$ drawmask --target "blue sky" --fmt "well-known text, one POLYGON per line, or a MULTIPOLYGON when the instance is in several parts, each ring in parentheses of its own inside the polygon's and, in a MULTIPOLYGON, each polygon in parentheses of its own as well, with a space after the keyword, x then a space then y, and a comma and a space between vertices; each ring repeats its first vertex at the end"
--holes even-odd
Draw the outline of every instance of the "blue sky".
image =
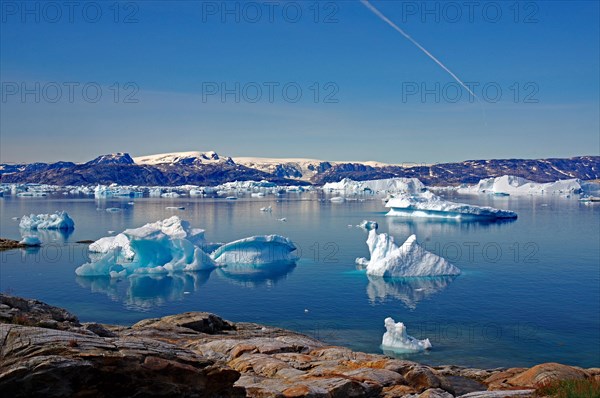
POLYGON ((137 155, 186 150, 213 150, 228 156, 306 157, 334 160, 375 160, 389 162, 443 162, 485 158, 534 158, 600 154, 600 56, 599 3, 595 1, 483 2, 452 2, 374 1, 370 2, 439 59, 476 93, 476 100, 420 50, 357 1, 329 2, 285 2, 153 1, 113 2, 82 2, 72 10, 67 2, 15 2, 2 0, 1 4, 0 59, 2 88, 0 128, 0 162, 73 160, 82 162, 103 153, 122 151, 137 155))

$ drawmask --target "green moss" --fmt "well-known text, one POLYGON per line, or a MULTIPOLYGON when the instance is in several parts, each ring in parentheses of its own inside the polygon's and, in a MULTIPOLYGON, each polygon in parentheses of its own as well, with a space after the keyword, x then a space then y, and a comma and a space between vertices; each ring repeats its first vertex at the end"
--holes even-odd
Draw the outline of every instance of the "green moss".
POLYGON ((537 389, 536 395, 540 397, 567 398, 596 398, 600 397, 600 381, 592 379, 586 379, 584 380, 564 380, 552 382, 537 389))

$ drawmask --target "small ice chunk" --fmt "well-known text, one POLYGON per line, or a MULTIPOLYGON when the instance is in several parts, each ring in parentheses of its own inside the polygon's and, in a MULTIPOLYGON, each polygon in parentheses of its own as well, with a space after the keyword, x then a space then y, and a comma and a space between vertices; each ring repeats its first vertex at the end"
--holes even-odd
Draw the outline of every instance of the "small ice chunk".
POLYGON ((415 235, 411 235, 401 246, 397 246, 394 241, 394 238, 385 233, 377 234, 375 229, 369 231, 367 242, 370 253, 370 261, 363 258, 356 259, 356 263, 366 267, 368 275, 394 277, 438 276, 447 275, 456 275, 460 274, 460 270, 445 259, 424 249, 417 243, 415 235))
POLYGON ((28 246, 39 246, 41 245, 41 241, 38 236, 30 235, 25 235, 19 243, 28 246))
POLYGON ((368 231, 373 230, 377 230, 378 228, 378 224, 376 221, 372 221, 364 220, 357 226, 364 229, 368 231))
POLYGON ((270 206, 266 206, 268 207, 261 207, 260 210, 262 212, 272 212, 272 207, 270 206))
POLYGON ((278 221, 283 222, 287 222, 287 220, 284 216, 284 218, 279 218, 278 221))
POLYGON ((69 217, 68 213, 63 211, 50 214, 40 214, 36 215, 32 214, 28 216, 26 215, 22 217, 19 225, 21 229, 32 230, 47 229, 70 230, 74 228, 74 221, 69 217))
POLYGON ((386 329, 382 339, 382 348, 398 352, 415 352, 427 350, 433 348, 429 340, 430 339, 419 340, 407 334, 405 325, 401 322, 395 323, 394 319, 387 317, 384 322, 386 329))

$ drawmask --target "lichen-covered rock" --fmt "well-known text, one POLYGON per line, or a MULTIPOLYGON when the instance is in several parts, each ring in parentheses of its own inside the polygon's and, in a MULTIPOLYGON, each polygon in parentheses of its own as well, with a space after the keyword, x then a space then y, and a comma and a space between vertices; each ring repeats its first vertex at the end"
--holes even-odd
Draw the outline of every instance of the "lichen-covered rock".
POLYGON ((530 369, 520 368, 483 370, 451 366, 429 367, 414 362, 354 351, 347 348, 326 345, 318 340, 287 330, 250 323, 232 323, 210 313, 193 312, 140 321, 131 327, 79 322, 75 316, 66 311, 35 300, 28 300, 0 294, 0 392, 8 397, 97 397, 145 396, 293 398, 302 397, 345 398, 349 397, 424 398, 450 398, 454 396, 470 398, 526 397, 531 395, 534 387, 550 380, 600 377, 600 369, 581 369, 558 364, 542 364, 530 369))
POLYGON ((240 377, 238 372, 225 366, 206 359, 195 353, 167 343, 151 340, 123 338, 104 338, 93 335, 83 335, 73 332, 15 325, 0 325, 0 338, 3 343, 0 353, 0 391, 11 397, 43 396, 47 397, 88 396, 108 397, 127 396, 211 396, 215 397, 244 396, 243 390, 234 388, 233 384, 240 377))
POLYGON ((201 333, 213 334, 221 332, 225 330, 231 330, 235 327, 230 323, 215 315, 210 313, 200 312, 188 312, 185 313, 159 318, 143 320, 133 325, 132 328, 174 329, 174 327, 190 329, 190 330, 201 333))

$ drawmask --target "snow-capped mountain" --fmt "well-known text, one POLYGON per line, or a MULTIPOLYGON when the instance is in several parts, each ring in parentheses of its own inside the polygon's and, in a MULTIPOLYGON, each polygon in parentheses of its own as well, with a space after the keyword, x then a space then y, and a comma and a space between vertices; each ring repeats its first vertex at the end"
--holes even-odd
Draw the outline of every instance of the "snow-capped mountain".
POLYGON ((142 165, 187 164, 200 164, 223 163, 233 164, 232 159, 228 157, 221 157, 214 151, 203 152, 195 151, 188 152, 166 153, 153 155, 141 156, 133 158, 133 161, 137 164, 142 165))
POLYGON ((282 185, 313 184, 321 185, 328 182, 336 182, 342 179, 365 180, 399 177, 416 177, 428 185, 455 185, 463 183, 476 183, 481 179, 506 175, 521 177, 538 182, 548 182, 563 179, 578 178, 583 180, 600 179, 600 156, 583 156, 570 158, 532 159, 471 160, 462 162, 426 165, 402 164, 391 164, 376 162, 345 162, 298 158, 265 158, 220 156, 214 151, 195 151, 170 153, 133 157, 126 153, 102 155, 91 161, 80 164, 70 162, 19 164, 0 164, 0 181, 5 183, 16 182, 43 183, 61 185, 101 184, 154 185, 170 186, 187 184, 200 185, 215 185, 233 181, 268 180, 282 185))
POLYGON ((88 165, 125 165, 134 164, 134 161, 128 153, 116 153, 112 154, 102 155, 86 163, 88 165))

